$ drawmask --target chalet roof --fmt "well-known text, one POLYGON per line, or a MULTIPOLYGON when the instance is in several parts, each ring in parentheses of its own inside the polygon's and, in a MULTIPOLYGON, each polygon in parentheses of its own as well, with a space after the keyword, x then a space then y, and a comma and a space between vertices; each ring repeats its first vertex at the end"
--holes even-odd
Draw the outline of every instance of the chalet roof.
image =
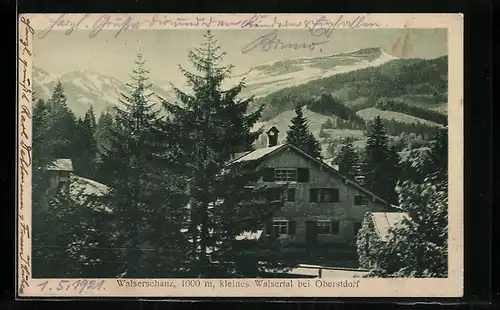
POLYGON ((340 172, 333 166, 317 158, 311 156, 293 145, 288 143, 284 143, 275 146, 257 149, 229 163, 229 165, 236 163, 240 163, 256 161, 262 160, 267 157, 286 149, 291 149, 312 161, 316 162, 318 164, 327 171, 339 177, 348 185, 354 187, 368 196, 381 203, 389 206, 389 204, 383 199, 377 196, 373 193, 363 187, 359 184, 353 180, 344 175, 340 172))
POLYGON ((57 159, 53 161, 47 166, 46 170, 53 171, 67 171, 71 172, 73 171, 72 160, 70 159, 57 159))
POLYGON ((401 222, 403 219, 408 217, 408 214, 404 212, 371 212, 371 217, 375 227, 375 229, 382 241, 387 241, 389 237, 389 230, 394 227, 397 223, 401 222))
POLYGON ((243 162, 259 160, 260 159, 280 148, 284 146, 286 144, 280 144, 282 145, 278 145, 270 147, 260 148, 245 154, 241 157, 235 159, 232 163, 243 162))

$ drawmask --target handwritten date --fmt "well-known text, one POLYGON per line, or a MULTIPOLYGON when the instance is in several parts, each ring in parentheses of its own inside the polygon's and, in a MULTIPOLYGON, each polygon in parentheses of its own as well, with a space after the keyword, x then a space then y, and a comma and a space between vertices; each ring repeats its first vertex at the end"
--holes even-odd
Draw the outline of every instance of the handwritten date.
POLYGON ((87 280, 65 280, 51 281, 47 280, 37 285, 40 289, 40 291, 72 291, 81 294, 85 291, 91 290, 96 291, 100 291, 105 290, 104 284, 106 280, 87 280))

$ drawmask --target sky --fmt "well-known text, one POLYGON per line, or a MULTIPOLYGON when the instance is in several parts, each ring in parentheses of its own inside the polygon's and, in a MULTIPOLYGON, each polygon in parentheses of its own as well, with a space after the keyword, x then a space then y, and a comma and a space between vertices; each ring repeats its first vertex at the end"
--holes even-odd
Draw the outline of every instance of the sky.
MULTIPOLYGON (((203 41, 204 30, 178 29, 163 29, 161 30, 127 30, 115 37, 116 31, 104 30, 94 37, 89 37, 89 31, 77 30, 68 35, 60 30, 53 30, 41 39, 35 35, 34 48, 35 66, 55 75, 59 75, 74 70, 90 70, 112 76, 123 81, 127 81, 137 54, 142 52, 152 79, 156 81, 175 82, 182 78, 178 69, 179 64, 189 69, 188 50, 199 46, 203 41)), ((389 51, 397 40, 406 34, 406 29, 338 29, 333 32, 327 43, 317 47, 312 51, 308 49, 280 49, 265 51, 256 49, 243 54, 241 50, 251 42, 266 34, 269 30, 251 30, 214 30, 213 34, 226 54, 224 64, 234 64, 233 74, 240 74, 246 72, 253 66, 268 62, 290 58, 321 56, 363 48, 380 47, 389 51)), ((411 49, 406 58, 436 58, 447 54, 447 29, 410 29, 411 49)), ((307 30, 292 30, 278 30, 277 34, 282 42, 299 43, 310 43, 322 40, 311 36, 307 30)))

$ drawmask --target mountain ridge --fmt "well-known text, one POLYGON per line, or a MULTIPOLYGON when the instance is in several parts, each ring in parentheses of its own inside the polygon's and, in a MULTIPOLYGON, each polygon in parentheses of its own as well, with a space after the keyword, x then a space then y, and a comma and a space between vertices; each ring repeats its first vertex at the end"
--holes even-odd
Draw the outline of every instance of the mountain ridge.
MULTIPOLYGON (((300 57, 274 61, 257 65, 251 68, 245 73, 232 76, 227 82, 227 86, 236 84, 245 76, 246 86, 242 91, 241 96, 247 96, 261 97, 285 87, 302 84, 316 79, 371 66, 377 66, 393 59, 387 52, 378 47, 373 47, 315 57, 300 57)), ((62 82, 70 107, 77 116, 82 116, 91 105, 97 115, 114 106, 120 106, 119 98, 121 93, 125 91, 125 82, 111 76, 92 70, 72 70, 59 75, 51 74, 42 68, 35 66, 34 75, 36 93, 39 98, 48 99, 58 80, 62 82)), ((152 91, 166 99, 173 99, 173 92, 164 82, 151 80, 153 87, 152 91)), ((180 89, 184 89, 186 85, 177 85, 180 89)))

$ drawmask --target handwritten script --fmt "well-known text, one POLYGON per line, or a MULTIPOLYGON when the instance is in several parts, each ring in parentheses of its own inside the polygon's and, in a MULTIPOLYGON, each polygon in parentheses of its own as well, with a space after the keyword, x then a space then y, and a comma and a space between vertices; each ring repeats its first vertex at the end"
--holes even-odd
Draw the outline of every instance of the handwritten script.
POLYGON ((278 30, 272 30, 272 31, 258 38, 250 43, 244 47, 241 51, 244 54, 257 49, 261 51, 266 52, 270 50, 274 50, 293 49, 293 50, 302 49, 314 50, 318 46, 322 45, 329 42, 329 40, 320 41, 316 42, 284 42, 279 38, 278 34, 278 30))
POLYGON ((19 141, 20 145, 19 160, 19 208, 18 212, 19 230, 19 252, 20 274, 19 294, 23 294, 25 288, 29 286, 28 280, 31 278, 31 259, 30 255, 24 252, 25 240, 31 238, 29 226, 25 221, 23 212, 25 201, 24 191, 32 162, 31 157, 31 150, 30 134, 27 124, 32 119, 31 110, 32 95, 31 84, 31 78, 28 74, 29 66, 31 66, 30 59, 32 55, 31 47, 34 30, 28 18, 22 17, 20 19, 21 24, 19 36, 19 53, 18 57, 19 65, 19 101, 20 113, 19 124, 20 128, 19 141))
POLYGON ((49 292, 53 291, 55 292, 59 291, 70 292, 75 292, 79 294, 82 294, 87 291, 101 291, 105 290, 104 284, 106 280, 90 280, 81 279, 77 280, 58 280, 50 281, 52 280, 47 280, 37 285, 40 289, 41 292, 49 292))
POLYGON ((335 29, 375 28, 380 26, 378 22, 369 21, 368 16, 362 15, 349 16, 339 15, 332 19, 325 15, 315 18, 279 15, 267 14, 255 14, 250 17, 243 17, 239 15, 228 14, 223 17, 205 15, 184 17, 180 15, 154 14, 147 18, 142 15, 124 14, 96 14, 72 15, 62 14, 49 20, 49 25, 37 34, 38 39, 45 38, 51 31, 64 29, 67 36, 78 30, 90 30, 88 36, 92 38, 97 36, 101 31, 106 29, 116 31, 115 37, 128 30, 148 29, 165 27, 172 28, 188 28, 225 29, 229 28, 252 29, 308 29, 312 36, 323 36, 328 38, 335 29))

